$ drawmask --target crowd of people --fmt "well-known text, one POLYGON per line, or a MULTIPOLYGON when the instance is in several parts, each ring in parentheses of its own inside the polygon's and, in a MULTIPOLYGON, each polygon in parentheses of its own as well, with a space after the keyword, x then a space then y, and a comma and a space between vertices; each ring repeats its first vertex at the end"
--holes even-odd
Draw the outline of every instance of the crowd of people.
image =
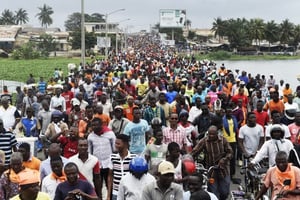
POLYGON ((41 199, 70 200, 76 199, 149 200, 227 199, 230 194, 230 184, 241 184, 235 173, 237 168, 244 165, 243 161, 249 160, 251 167, 268 157, 269 168, 262 190, 257 195, 257 200, 272 186, 272 197, 279 193, 285 179, 291 179, 291 183, 284 194, 289 197, 300 194, 300 174, 292 175, 299 170, 300 138, 300 85, 294 91, 282 80, 275 80, 273 73, 267 76, 259 74, 253 75, 245 71, 233 70, 223 64, 219 66, 213 61, 205 60, 199 61, 192 57, 183 57, 177 54, 175 49, 162 46, 156 36, 145 35, 128 39, 129 51, 115 55, 112 50, 109 60, 94 60, 89 64, 70 69, 67 75, 57 67, 47 81, 42 77, 36 82, 33 74, 29 75, 26 88, 16 87, 16 97, 12 98, 5 85, 1 96, 0 117, 0 199, 13 199, 30 200, 41 199), (213 181, 206 182, 197 168, 201 163, 206 169, 213 167, 212 173, 208 175, 213 181), (33 137, 37 139, 33 149, 27 142, 17 143, 17 137, 33 137), (293 166, 287 163, 292 162, 293 166))

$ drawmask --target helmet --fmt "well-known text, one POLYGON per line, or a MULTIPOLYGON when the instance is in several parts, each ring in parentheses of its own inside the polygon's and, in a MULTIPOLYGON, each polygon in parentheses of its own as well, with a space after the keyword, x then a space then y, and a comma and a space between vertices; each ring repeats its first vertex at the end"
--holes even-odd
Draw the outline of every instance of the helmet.
POLYGON ((136 157, 134 158, 130 161, 129 168, 130 171, 135 172, 141 173, 149 171, 148 170, 148 165, 145 159, 141 157, 136 157))
POLYGON ((183 163, 185 167, 185 171, 189 174, 193 174, 196 170, 196 166, 194 162, 190 160, 187 160, 183 162, 183 163))
POLYGON ((285 109, 285 112, 284 113, 286 118, 290 120, 294 120, 296 111, 296 109, 285 109))
POLYGON ((62 117, 62 112, 58 111, 59 110, 54 110, 52 113, 52 117, 62 117))
POLYGON ((273 134, 272 133, 280 131, 278 132, 281 132, 281 138, 283 138, 285 133, 284 129, 283 128, 280 124, 275 124, 271 126, 270 133, 271 138, 273 138, 273 134))
POLYGON ((160 118, 156 117, 151 120, 151 125, 156 125, 161 126, 162 124, 162 122, 160 118))

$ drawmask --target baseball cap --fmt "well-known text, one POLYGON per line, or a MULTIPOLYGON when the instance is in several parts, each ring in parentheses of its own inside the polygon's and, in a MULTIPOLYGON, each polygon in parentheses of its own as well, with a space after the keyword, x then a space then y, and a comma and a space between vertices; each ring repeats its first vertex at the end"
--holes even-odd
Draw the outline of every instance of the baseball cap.
POLYGON ((38 171, 36 170, 27 169, 23 170, 21 173, 17 174, 19 175, 19 185, 25 185, 29 184, 38 183, 40 182, 40 176, 38 171))
POLYGON ((172 163, 168 161, 163 161, 159 164, 158 168, 158 172, 163 175, 165 174, 172 173, 173 173, 174 175, 175 171, 174 167, 172 163))
POLYGON ((123 107, 119 105, 117 106, 115 106, 114 110, 123 110, 123 107))
POLYGON ((80 105, 80 101, 78 99, 74 98, 71 100, 73 106, 79 105, 78 106, 80 105))

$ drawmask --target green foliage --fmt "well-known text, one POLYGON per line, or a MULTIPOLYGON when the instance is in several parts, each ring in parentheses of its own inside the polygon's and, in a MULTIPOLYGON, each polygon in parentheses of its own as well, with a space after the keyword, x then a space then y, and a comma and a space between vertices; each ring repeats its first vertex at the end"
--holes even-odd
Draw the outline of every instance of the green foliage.
POLYGON ((41 11, 36 15, 38 18, 38 19, 41 23, 42 27, 46 27, 46 28, 53 23, 53 18, 52 20, 51 16, 54 12, 52 8, 49 6, 45 4, 44 3, 43 7, 39 7, 37 8, 41 11))
POLYGON ((44 35, 41 35, 39 41, 37 45, 38 50, 41 52, 41 56, 46 57, 48 57, 51 51, 55 51, 56 43, 54 39, 51 35, 46 34, 42 34, 44 35))
MULTIPOLYGON (((65 22, 64 24, 66 29, 66 31, 77 31, 81 29, 81 13, 79 12, 75 12, 68 16, 68 18, 65 22)), ((85 22, 105 22, 105 19, 103 17, 104 15, 98 13, 94 13, 90 15, 89 14, 85 14, 85 22)))
POLYGON ((35 44, 31 42, 29 42, 14 50, 12 54, 12 58, 16 60, 23 59, 35 59, 40 57, 41 56, 39 52, 36 50, 35 49, 35 44))
MULTIPOLYGON (((72 47, 72 49, 80 49, 81 47, 81 32, 82 31, 78 30, 71 33, 70 34, 71 38, 70 42, 72 47)), ((96 46, 97 39, 95 33, 91 32, 85 32, 85 48, 88 49, 93 48, 95 44, 96 46)))
POLYGON ((218 52, 213 52, 209 53, 208 57, 213 60, 227 60, 231 58, 232 54, 230 52, 224 51, 216 51, 218 52))

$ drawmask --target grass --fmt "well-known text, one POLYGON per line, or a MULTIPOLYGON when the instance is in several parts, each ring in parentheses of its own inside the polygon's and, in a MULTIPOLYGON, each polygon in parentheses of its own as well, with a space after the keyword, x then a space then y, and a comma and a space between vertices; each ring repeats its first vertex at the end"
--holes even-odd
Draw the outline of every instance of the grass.
MULTIPOLYGON (((30 74, 32 74, 37 82, 41 76, 43 77, 46 82, 53 74, 55 68, 61 68, 66 76, 68 72, 67 65, 69 63, 74 63, 78 66, 80 62, 80 58, 65 58, 58 57, 54 58, 43 59, 27 60, 22 60, 4 59, 0 59, 0 80, 9 80, 22 82, 26 82, 30 74)), ((87 58, 86 62, 91 62, 91 60, 87 58)))

